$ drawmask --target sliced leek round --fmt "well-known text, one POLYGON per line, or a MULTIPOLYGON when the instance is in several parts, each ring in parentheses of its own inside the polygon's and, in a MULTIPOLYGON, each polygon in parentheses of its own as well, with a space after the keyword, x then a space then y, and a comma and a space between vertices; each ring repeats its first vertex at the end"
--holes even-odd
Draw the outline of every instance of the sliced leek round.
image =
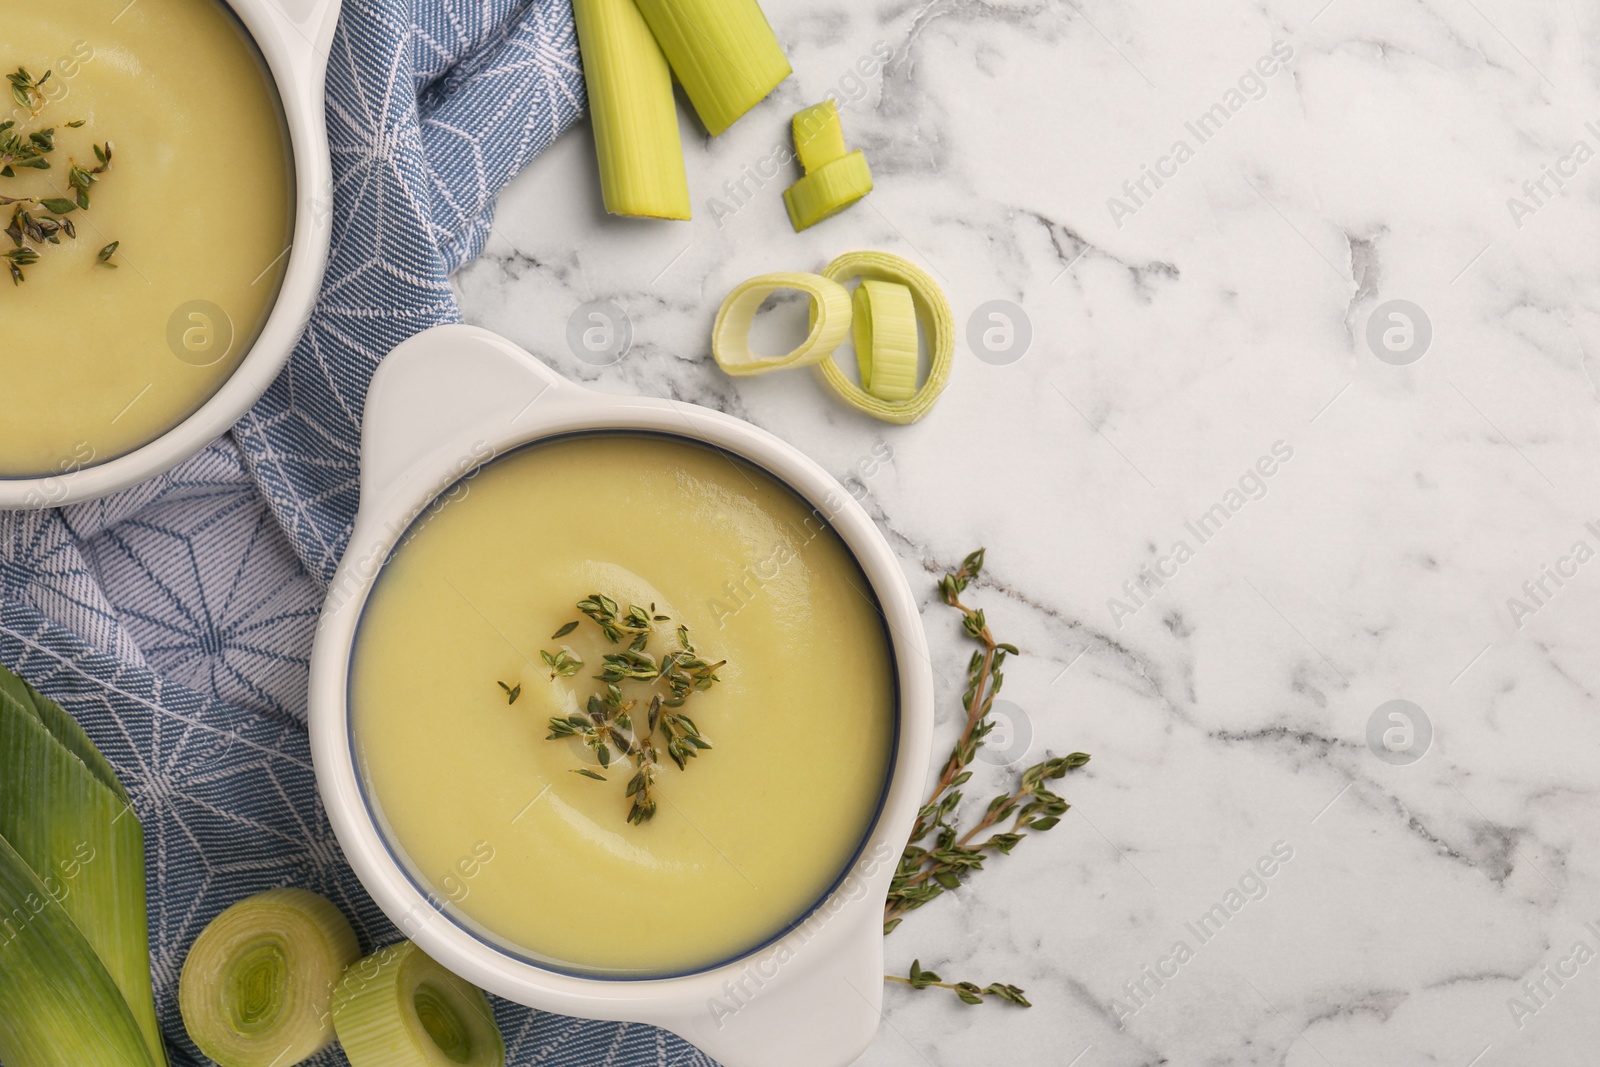
POLYGON ((746 376, 777 370, 816 364, 827 359, 842 342, 850 328, 852 315, 851 296, 841 284, 818 275, 803 273, 775 273, 756 277, 739 284, 723 301, 713 330, 712 352, 719 366, 729 375, 746 376), (807 338, 796 348, 781 357, 767 357, 751 352, 749 335, 755 316, 769 296, 786 290, 802 292, 811 300, 811 324, 807 338))
POLYGON ((863 387, 873 396, 886 401, 906 401, 916 393, 918 362, 918 329, 914 301, 907 285, 865 278, 854 292, 852 324, 854 345, 863 387))
POLYGON ((867 195, 873 188, 872 175, 864 153, 857 150, 806 174, 784 191, 784 198, 793 229, 798 232, 841 212, 867 195))
POLYGON ((332 1013, 340 1044, 353 1067, 505 1067, 505 1048, 489 1002, 481 991, 443 968, 409 941, 385 948, 350 967, 334 990, 332 1013))
POLYGON ((266 891, 231 905, 206 927, 189 951, 180 976, 179 1007, 187 1030, 196 1047, 222 1067, 291 1067, 330 1045, 335 1037, 330 1011, 333 986, 360 954, 356 937, 344 915, 322 896, 303 890, 286 888, 266 891))
POLYGON ((855 278, 896 283, 909 289, 930 358, 929 373, 922 385, 906 400, 891 400, 870 394, 852 381, 833 359, 816 363, 815 371, 825 384, 851 407, 888 423, 909 424, 928 414, 948 383, 953 364, 955 337, 954 317, 946 296, 931 276, 913 263, 892 254, 872 251, 846 252, 828 265, 823 276, 841 284, 855 278))

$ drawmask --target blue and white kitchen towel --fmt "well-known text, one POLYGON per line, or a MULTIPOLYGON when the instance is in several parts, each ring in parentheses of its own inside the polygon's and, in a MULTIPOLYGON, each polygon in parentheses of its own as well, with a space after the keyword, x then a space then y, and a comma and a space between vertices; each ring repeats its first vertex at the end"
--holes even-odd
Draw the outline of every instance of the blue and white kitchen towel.
MULTIPOLYGON (((348 537, 356 508, 359 416, 370 376, 383 354, 420 329, 459 318, 447 278, 482 249, 498 189, 584 112, 585 97, 568 0, 347 0, 330 56, 327 116, 333 153, 335 226, 330 267, 314 317, 283 376, 231 434, 169 474, 106 500, 48 512, 0 514, 0 660, 74 712, 123 777, 146 830, 154 970, 159 1009, 176 1065, 205 1064, 184 1033, 176 1008, 176 983, 186 949, 205 924, 229 903, 264 888, 293 884, 327 894, 352 918, 367 950, 399 937, 355 881, 330 831, 316 794, 304 725, 308 659, 319 602, 348 537)), ((496 1003, 513 1064, 691 1067, 711 1062, 681 1040, 645 1026, 575 1020, 496 1003)), ((346 1062, 333 1050, 314 1061, 323 1067, 346 1062)))

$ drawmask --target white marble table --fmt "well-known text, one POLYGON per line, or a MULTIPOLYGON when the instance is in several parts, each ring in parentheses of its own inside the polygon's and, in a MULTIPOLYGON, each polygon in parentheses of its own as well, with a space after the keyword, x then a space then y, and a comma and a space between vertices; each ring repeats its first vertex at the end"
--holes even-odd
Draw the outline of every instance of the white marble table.
POLYGON ((1599 487, 1600 315, 1597 281, 1600 10, 1565 0, 1356 0, 827 3, 769 0, 798 72, 773 99, 713 144, 684 120, 697 219, 691 224, 624 223, 601 214, 587 126, 570 133, 506 192, 488 254, 458 278, 469 320, 501 331, 597 389, 678 397, 738 414, 796 443, 843 479, 853 478, 929 604, 925 620, 944 673, 940 719, 953 736, 965 648, 930 583, 973 546, 988 546, 991 580, 977 595, 1000 635, 1023 646, 1005 691, 1025 719, 1030 759, 1083 748, 1095 761, 1064 787, 1075 806, 1060 826, 910 919, 887 941, 891 964, 1026 986, 1032 1011, 892 987, 870 1065, 999 1064, 1579 1065, 1593 1063, 1600 1030, 1600 713, 1599 487), (731 381, 710 362, 707 337, 717 302, 739 279, 770 270, 812 270, 858 246, 899 251, 937 272, 963 323, 985 301, 1019 304, 1033 335, 1020 360, 980 359, 962 343, 951 390, 933 416, 908 429, 876 423, 839 406, 806 374, 731 381), (798 237, 788 230, 780 195, 790 172, 725 193, 783 144, 788 114, 834 88, 848 100, 847 135, 870 154, 879 188, 863 205, 798 237), (615 301, 630 317, 634 346, 616 366, 596 367, 567 350, 567 318, 587 301, 615 301), (1414 702, 1411 759, 1367 738, 1380 706, 1414 702), (883 74, 852 80, 879 41, 894 54, 883 74))

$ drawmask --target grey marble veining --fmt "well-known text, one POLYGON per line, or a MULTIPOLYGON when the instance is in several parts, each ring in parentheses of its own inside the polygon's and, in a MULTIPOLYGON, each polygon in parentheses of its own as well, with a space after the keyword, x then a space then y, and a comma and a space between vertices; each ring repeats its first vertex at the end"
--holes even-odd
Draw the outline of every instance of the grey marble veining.
MULTIPOLYGON (((870 1066, 992 1064, 1589 1065, 1600 1030, 1600 714, 1600 498, 1593 459, 1600 436, 1598 11, 1571 2, 1318 0, 1253 2, 768 2, 797 72, 771 99, 715 142, 682 119, 697 219, 688 225, 629 222, 603 216, 587 126, 571 132, 506 191, 488 253, 457 279, 467 313, 598 389, 675 397, 740 415, 797 444, 860 493, 926 599, 947 739, 954 734, 965 649, 931 582, 973 546, 988 546, 991 579, 976 595, 998 631, 1026 653, 1008 673, 1018 759, 1084 749, 1095 761, 1063 785, 1074 807, 1061 825, 911 918, 887 940, 891 965, 1027 987, 1031 1012, 892 987, 870 1066), (708 335, 718 301, 740 279, 772 270, 816 270, 841 251, 873 246, 920 261, 946 286, 963 330, 952 387, 934 414, 910 428, 880 424, 839 406, 806 374, 726 379, 709 359, 708 335), (855 209, 797 236, 780 201, 793 168, 772 166, 792 112, 832 91, 844 100, 847 137, 870 154, 878 189, 855 209), (626 310, 634 345, 614 366, 581 361, 565 341, 573 311, 599 300, 626 310), (1025 354, 976 354, 965 338, 968 316, 991 300, 1016 304, 1032 332, 1025 354), (1381 705, 1413 702, 1412 759, 1379 756, 1409 739, 1381 705)), ((985 764, 973 795, 996 792, 1003 771, 985 764)))

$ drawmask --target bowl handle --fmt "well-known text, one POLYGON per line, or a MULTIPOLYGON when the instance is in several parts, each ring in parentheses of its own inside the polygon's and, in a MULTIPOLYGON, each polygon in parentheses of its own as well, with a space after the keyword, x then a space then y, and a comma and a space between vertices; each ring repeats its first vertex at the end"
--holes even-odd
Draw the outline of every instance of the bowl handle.
POLYGON ((841 902, 839 909, 813 943, 790 949, 804 928, 752 957, 700 1005, 694 1005, 681 1015, 652 1020, 685 1038, 725 1067, 844 1067, 855 1062, 873 1041, 881 1022, 884 979, 882 920, 883 891, 875 887, 862 898, 841 902))
POLYGON ((530 423, 547 406, 582 392, 527 352, 487 330, 465 325, 446 325, 425 330, 399 345, 381 362, 369 386, 363 422, 361 450, 361 488, 363 503, 384 500, 423 459, 445 449, 459 452, 462 472, 490 457, 482 436, 519 423, 530 423))
POLYGON ((261 6, 274 9, 278 20, 287 23, 293 32, 286 38, 292 45, 298 40, 326 59, 340 10, 342 0, 273 0, 273 3, 261 6))

